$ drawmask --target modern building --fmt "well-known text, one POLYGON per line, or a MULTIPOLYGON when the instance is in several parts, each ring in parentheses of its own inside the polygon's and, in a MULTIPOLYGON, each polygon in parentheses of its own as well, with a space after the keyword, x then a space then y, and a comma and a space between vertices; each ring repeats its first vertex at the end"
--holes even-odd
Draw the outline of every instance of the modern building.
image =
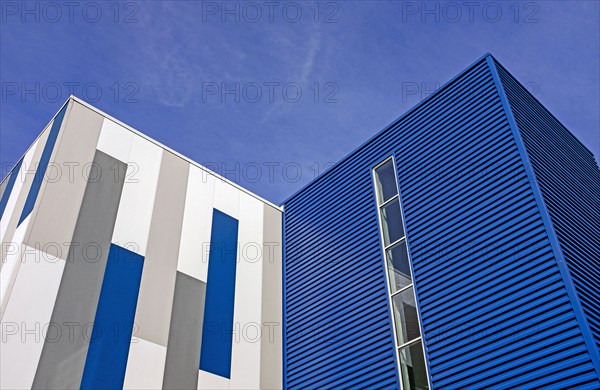
POLYGON ((327 388, 482 389, 593 389, 600 388, 600 172, 592 154, 490 55, 486 55, 335 165, 284 203, 284 381, 289 389, 327 388))
POLYGON ((488 53, 279 206, 267 202, 75 98, 69 100, 3 182, 0 188, 2 266, 0 270, 2 338, 1 388, 358 389, 600 389, 600 171, 592 154, 488 53))
POLYGON ((52 120, 3 183, 0 206, 2 243, 1 294, 2 311, 1 388, 71 389, 76 388, 189 389, 280 388, 282 380, 281 209, 218 176, 73 97, 52 120))

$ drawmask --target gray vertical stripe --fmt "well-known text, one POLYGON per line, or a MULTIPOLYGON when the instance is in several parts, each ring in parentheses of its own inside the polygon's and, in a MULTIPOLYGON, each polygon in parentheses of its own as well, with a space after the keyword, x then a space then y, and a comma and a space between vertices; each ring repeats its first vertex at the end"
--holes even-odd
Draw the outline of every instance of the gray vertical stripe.
POLYGON ((166 346, 168 341, 169 329, 177 269, 177 265, 183 219, 189 169, 189 163, 171 153, 165 152, 162 159, 149 235, 136 312, 135 322, 139 327, 136 336, 159 345, 166 346))
POLYGON ((86 187, 58 293, 51 318, 51 326, 48 330, 32 387, 36 389, 70 389, 79 387, 87 354, 91 333, 109 250, 126 169, 126 165, 102 152, 97 151, 94 157, 93 170, 102 174, 95 179, 90 178, 86 187), (116 164, 120 164, 120 169, 115 169, 116 164))
MULTIPOLYGON (((78 220, 79 209, 87 186, 86 180, 90 167, 89 162, 93 161, 104 117, 77 102, 71 102, 71 106, 64 119, 46 174, 47 179, 43 185, 34 210, 32 214, 35 218, 25 243, 31 247, 38 247, 53 256, 59 257, 64 259, 69 250, 68 245, 63 244, 73 237, 75 226, 78 220)), ((114 165, 106 171, 106 176, 114 177, 114 165)))
POLYGON ((262 279, 262 321, 260 389, 281 389, 283 385, 282 380, 283 367, 282 362, 282 246, 282 212, 265 204, 264 210, 263 231, 263 238, 264 244, 263 248, 262 279))
POLYGON ((205 283, 181 272, 177 272, 170 326, 163 383, 163 389, 197 389, 202 331, 206 287, 205 283))

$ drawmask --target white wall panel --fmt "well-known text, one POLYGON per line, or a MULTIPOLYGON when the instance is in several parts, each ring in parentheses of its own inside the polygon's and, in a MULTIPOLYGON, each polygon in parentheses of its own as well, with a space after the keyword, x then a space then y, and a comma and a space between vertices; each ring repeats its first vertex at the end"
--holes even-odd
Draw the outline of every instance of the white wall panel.
POLYGON ((131 148, 134 136, 133 132, 116 123, 108 118, 104 118, 98 142, 97 149, 125 163, 129 162, 131 148))
POLYGON ((258 389, 260 385, 260 376, 261 330, 262 326, 261 315, 262 294, 263 226, 264 204, 255 198, 245 193, 240 193, 239 210, 239 228, 238 237, 239 245, 237 259, 234 314, 234 329, 236 329, 232 348, 231 389, 258 389))
POLYGON ((214 197, 216 180, 214 176, 208 174, 199 168, 191 165, 189 174, 184 215, 177 270, 205 282, 207 282, 209 243, 210 245, 212 218, 214 197))
POLYGON ((5 241, 9 226, 10 225, 16 225, 21 214, 21 210, 15 210, 15 207, 19 198, 23 188, 28 189, 31 185, 31 183, 35 174, 34 171, 36 164, 32 165, 33 157, 36 152, 40 140, 38 139, 30 148, 23 158, 23 163, 21 164, 19 173, 15 181, 4 211, 2 219, 0 221, 0 241, 5 241))
POLYGON ((230 389, 230 380, 214 374, 200 370, 199 371, 198 389, 209 390, 226 390, 230 389))
POLYGON ((132 337, 128 358, 123 389, 161 389, 162 385, 166 354, 166 347, 136 337, 132 337))
POLYGON ((234 218, 238 219, 239 211, 239 200, 241 191, 228 183, 219 178, 215 178, 216 182, 215 186, 214 207, 234 218))
MULTIPOLYGON (((44 343, 44 337, 47 331, 65 264, 64 260, 58 259, 32 248, 27 247, 11 294, 11 298, 7 306, 2 322, 2 348, 0 348, 0 389, 20 389, 31 388, 44 343)), ((67 337, 67 332, 62 329, 55 327, 51 330, 50 337, 67 337)))
POLYGON ((24 247, 23 242, 31 217, 31 215, 24 220, 14 233, 12 242, 8 243, 4 246, 3 251, 5 255, 4 265, 0 271, 0 319, 2 318, 5 310, 10 293, 20 265, 22 252, 24 247))
MULTIPOLYGON (((19 272, 22 263, 27 259, 32 257, 32 253, 24 243, 25 236, 29 227, 32 217, 30 214, 17 228, 13 236, 12 242, 8 243, 3 249, 6 255, 4 265, 0 271, 0 319, 2 319, 14 286, 15 281, 19 272)), ((50 255, 40 251, 44 256, 42 260, 53 260, 57 259, 54 255, 50 255)), ((66 260, 66 253, 64 257, 66 260)))
POLYGON ((162 157, 163 149, 139 136, 134 136, 129 157, 127 172, 113 234, 112 242, 120 245, 141 255, 145 256, 159 174, 162 157))
MULTIPOLYGON (((174 155, 165 154, 166 150, 85 104, 74 101, 72 110, 68 111, 53 154, 52 163, 89 162, 97 149, 129 165, 128 166, 111 241, 146 257, 135 321, 145 327, 132 336, 123 388, 146 389, 162 389, 167 349, 166 342, 174 285, 171 276, 179 271, 206 283, 208 272, 208 253, 214 207, 239 221, 234 312, 234 337, 232 349, 231 380, 198 369, 198 389, 252 389, 277 387, 279 382, 270 376, 280 377, 280 372, 267 372, 280 364, 281 344, 264 345, 264 322, 280 321, 280 261, 267 270, 264 266, 265 252, 264 243, 280 240, 280 222, 273 214, 270 219, 276 227, 264 223, 267 207, 263 201, 194 165, 174 155), (165 184, 161 186, 161 168, 168 160, 172 160, 164 174, 165 184), (277 283, 262 284, 277 279, 277 283)), ((0 227, 0 238, 14 242, 15 246, 1 253, 7 260, 0 269, 0 317, 4 339, 1 347, 0 388, 31 388, 44 344, 42 330, 51 318, 63 273, 68 250, 45 249, 45 244, 55 242, 65 246, 72 236, 72 228, 79 216, 79 203, 86 185, 77 167, 75 184, 65 181, 43 186, 35 211, 17 228, 16 224, 34 173, 28 174, 26 182, 19 178, 12 189, 0 227), (30 332, 22 340, 23 323, 30 332), (29 248, 35 243, 41 243, 41 247, 29 248), (14 324, 18 333, 12 336, 14 324)), ((21 170, 31 169, 41 153, 48 131, 25 154, 21 170)), ((74 363, 68 362, 58 371, 68 370, 74 363)))

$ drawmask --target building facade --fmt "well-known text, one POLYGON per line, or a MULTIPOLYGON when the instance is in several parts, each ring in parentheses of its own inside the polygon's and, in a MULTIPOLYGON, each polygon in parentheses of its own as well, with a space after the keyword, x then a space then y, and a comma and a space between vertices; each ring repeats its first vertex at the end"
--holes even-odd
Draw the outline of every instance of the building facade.
POLYGON ((276 207, 77 99, 71 97, 0 186, 2 256, 0 290, 2 333, 0 388, 353 389, 477 389, 538 388, 600 389, 600 171, 593 155, 488 53, 283 203, 276 207))
POLYGON ((2 308, 1 388, 69 389, 74 388, 186 389, 280 388, 282 380, 281 273, 281 209, 261 199, 166 148, 75 98, 70 99, 36 140, 3 183, 1 189, 2 237, 1 300, 2 308))
POLYGON ((486 55, 331 168, 284 203, 284 379, 289 389, 324 388, 394 388, 415 389, 600 388, 600 172, 592 154, 490 55, 486 55))

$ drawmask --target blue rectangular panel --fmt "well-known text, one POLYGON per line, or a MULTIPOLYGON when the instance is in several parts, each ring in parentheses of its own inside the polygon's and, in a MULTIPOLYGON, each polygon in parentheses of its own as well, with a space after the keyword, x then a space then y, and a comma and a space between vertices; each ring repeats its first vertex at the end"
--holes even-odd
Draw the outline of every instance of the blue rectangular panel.
POLYGON ((125 173, 127 165, 100 151, 95 151, 93 162, 101 171, 106 172, 111 167, 116 167, 117 178, 112 175, 102 175, 99 180, 91 180, 87 182, 73 234, 59 288, 51 315, 50 323, 62 326, 69 323, 79 325, 83 331, 70 333, 70 337, 58 337, 46 336, 32 386, 33 389, 72 389, 80 387, 90 344, 90 325, 95 321, 109 256, 112 237, 125 178, 125 173))
POLYGON ((9 198, 13 188, 16 180, 19 175, 20 168, 23 160, 23 158, 17 163, 11 172, 9 178, 8 176, 6 187, 0 199, 0 218, 2 217, 6 207, 9 198))
POLYGON ((111 243, 109 255, 100 295, 81 385, 81 389, 121 389, 123 385, 133 326, 138 295, 141 279, 144 258, 140 255, 111 243))
POLYGON ((46 143, 41 157, 30 189, 20 218, 18 224, 18 225, 30 214, 34 207, 49 163, 58 135, 66 110, 69 105, 65 105, 62 109, 56 116, 54 120, 46 143))
POLYGON ((213 214, 205 306, 200 361, 200 369, 230 379, 234 307, 238 225, 237 220, 218 210, 214 209, 213 214))

